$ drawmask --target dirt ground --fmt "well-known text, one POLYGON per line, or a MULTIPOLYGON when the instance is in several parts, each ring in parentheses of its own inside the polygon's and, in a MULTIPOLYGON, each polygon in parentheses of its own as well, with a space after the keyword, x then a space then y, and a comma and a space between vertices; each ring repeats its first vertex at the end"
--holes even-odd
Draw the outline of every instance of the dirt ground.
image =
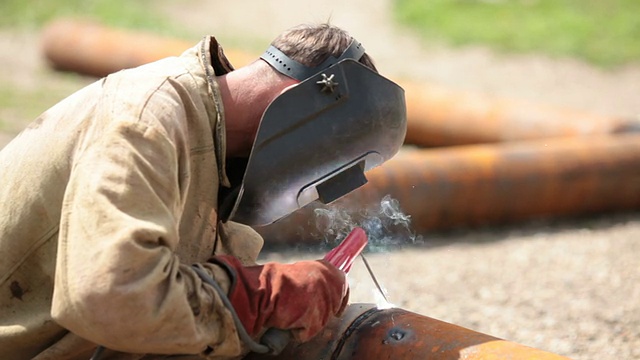
MULTIPOLYGON (((640 212, 620 214, 608 214, 576 220, 539 222, 442 234, 423 234, 424 244, 369 255, 369 261, 388 292, 391 302, 399 307, 506 339, 578 359, 640 359, 640 212)), ((390 0, 323 1, 315 4, 289 0, 274 3, 257 0, 234 2, 186 0, 179 2, 162 1, 160 7, 195 32, 216 35, 226 47, 264 42, 265 49, 268 41, 283 29, 304 22, 319 22, 327 20, 350 31, 376 60, 380 71, 392 78, 429 82, 457 89, 629 117, 640 116, 640 65, 613 70, 601 70, 572 59, 551 59, 534 55, 501 55, 482 48, 450 49, 437 44, 425 45, 407 31, 394 25, 390 18, 390 0)), ((0 80, 14 84, 18 90, 43 86, 60 91, 69 91, 91 81, 51 74, 39 55, 37 33, 2 32, 0 36, 0 80)), ((353 302, 376 302, 373 286, 362 265, 356 265, 350 276, 353 302)), ((10 123, 0 135, 0 148, 25 124, 11 124, 14 115, 0 109, 0 120, 10 123)), ((290 261, 319 255, 292 251, 276 252, 266 251, 262 259, 290 261)))

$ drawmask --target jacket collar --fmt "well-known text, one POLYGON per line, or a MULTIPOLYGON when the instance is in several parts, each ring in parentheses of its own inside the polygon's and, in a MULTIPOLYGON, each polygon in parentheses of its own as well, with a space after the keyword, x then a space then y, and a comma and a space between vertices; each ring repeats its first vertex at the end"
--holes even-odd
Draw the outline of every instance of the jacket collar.
POLYGON ((224 113, 224 109, 218 84, 214 77, 222 75, 234 70, 224 53, 222 47, 213 36, 205 36, 200 43, 198 47, 200 62, 204 69, 207 81, 210 89, 209 93, 213 101, 215 108, 215 115, 210 118, 212 128, 214 131, 214 141, 216 158, 218 166, 219 181, 222 186, 229 187, 231 186, 226 173, 226 137, 224 113))

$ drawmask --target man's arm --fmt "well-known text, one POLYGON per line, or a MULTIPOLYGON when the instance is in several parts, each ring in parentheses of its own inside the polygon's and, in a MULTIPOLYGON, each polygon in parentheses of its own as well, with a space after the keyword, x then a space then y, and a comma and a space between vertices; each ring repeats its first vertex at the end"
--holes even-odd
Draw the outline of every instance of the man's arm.
MULTIPOLYGON (((158 129, 139 123, 121 122, 80 153, 73 168, 64 201, 60 231, 52 314, 55 320, 71 331, 89 340, 115 350, 138 353, 195 354, 212 348, 216 354, 231 356, 240 354, 240 345, 231 317, 218 296, 208 285, 204 285, 188 264, 181 264, 174 252, 179 242, 178 226, 183 205, 181 196, 186 185, 178 181, 178 149, 175 141, 158 129)), ((229 283, 226 273, 216 265, 204 264, 212 276, 227 292, 229 283)))

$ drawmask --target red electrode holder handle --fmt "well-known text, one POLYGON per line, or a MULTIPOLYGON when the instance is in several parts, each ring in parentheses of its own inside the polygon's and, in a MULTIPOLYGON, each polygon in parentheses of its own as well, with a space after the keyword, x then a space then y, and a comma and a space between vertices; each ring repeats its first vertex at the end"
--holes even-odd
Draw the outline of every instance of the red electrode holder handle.
MULTIPOLYGON (((359 227, 355 227, 340 244, 325 255, 324 259, 342 271, 348 273, 354 261, 366 246, 368 242, 368 238, 364 230, 359 227)), ((291 333, 287 330, 278 329, 274 328, 270 328, 262 337, 260 342, 269 348, 270 354, 275 355, 279 354, 291 340, 291 333)))
POLYGON ((355 259, 361 253, 368 243, 368 239, 364 229, 356 226, 340 244, 325 255, 324 259, 344 272, 348 274, 355 259))

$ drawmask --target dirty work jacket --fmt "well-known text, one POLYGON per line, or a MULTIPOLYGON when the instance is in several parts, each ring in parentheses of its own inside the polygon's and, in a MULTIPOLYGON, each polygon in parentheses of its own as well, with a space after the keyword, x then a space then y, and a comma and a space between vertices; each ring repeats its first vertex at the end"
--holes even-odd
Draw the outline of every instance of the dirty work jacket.
POLYGON ((222 103, 214 77, 232 70, 214 38, 208 37, 182 55, 113 74, 75 93, 44 113, 0 152, 0 359, 56 359, 88 359, 96 345, 128 353, 195 354, 226 357, 240 354, 242 347, 229 313, 211 287, 202 283, 190 266, 198 262, 228 291, 229 281, 224 270, 205 262, 213 253, 230 252, 248 262, 255 260, 263 241, 251 228, 233 223, 219 225, 216 212, 219 186, 229 186, 225 170, 225 137, 222 103))

